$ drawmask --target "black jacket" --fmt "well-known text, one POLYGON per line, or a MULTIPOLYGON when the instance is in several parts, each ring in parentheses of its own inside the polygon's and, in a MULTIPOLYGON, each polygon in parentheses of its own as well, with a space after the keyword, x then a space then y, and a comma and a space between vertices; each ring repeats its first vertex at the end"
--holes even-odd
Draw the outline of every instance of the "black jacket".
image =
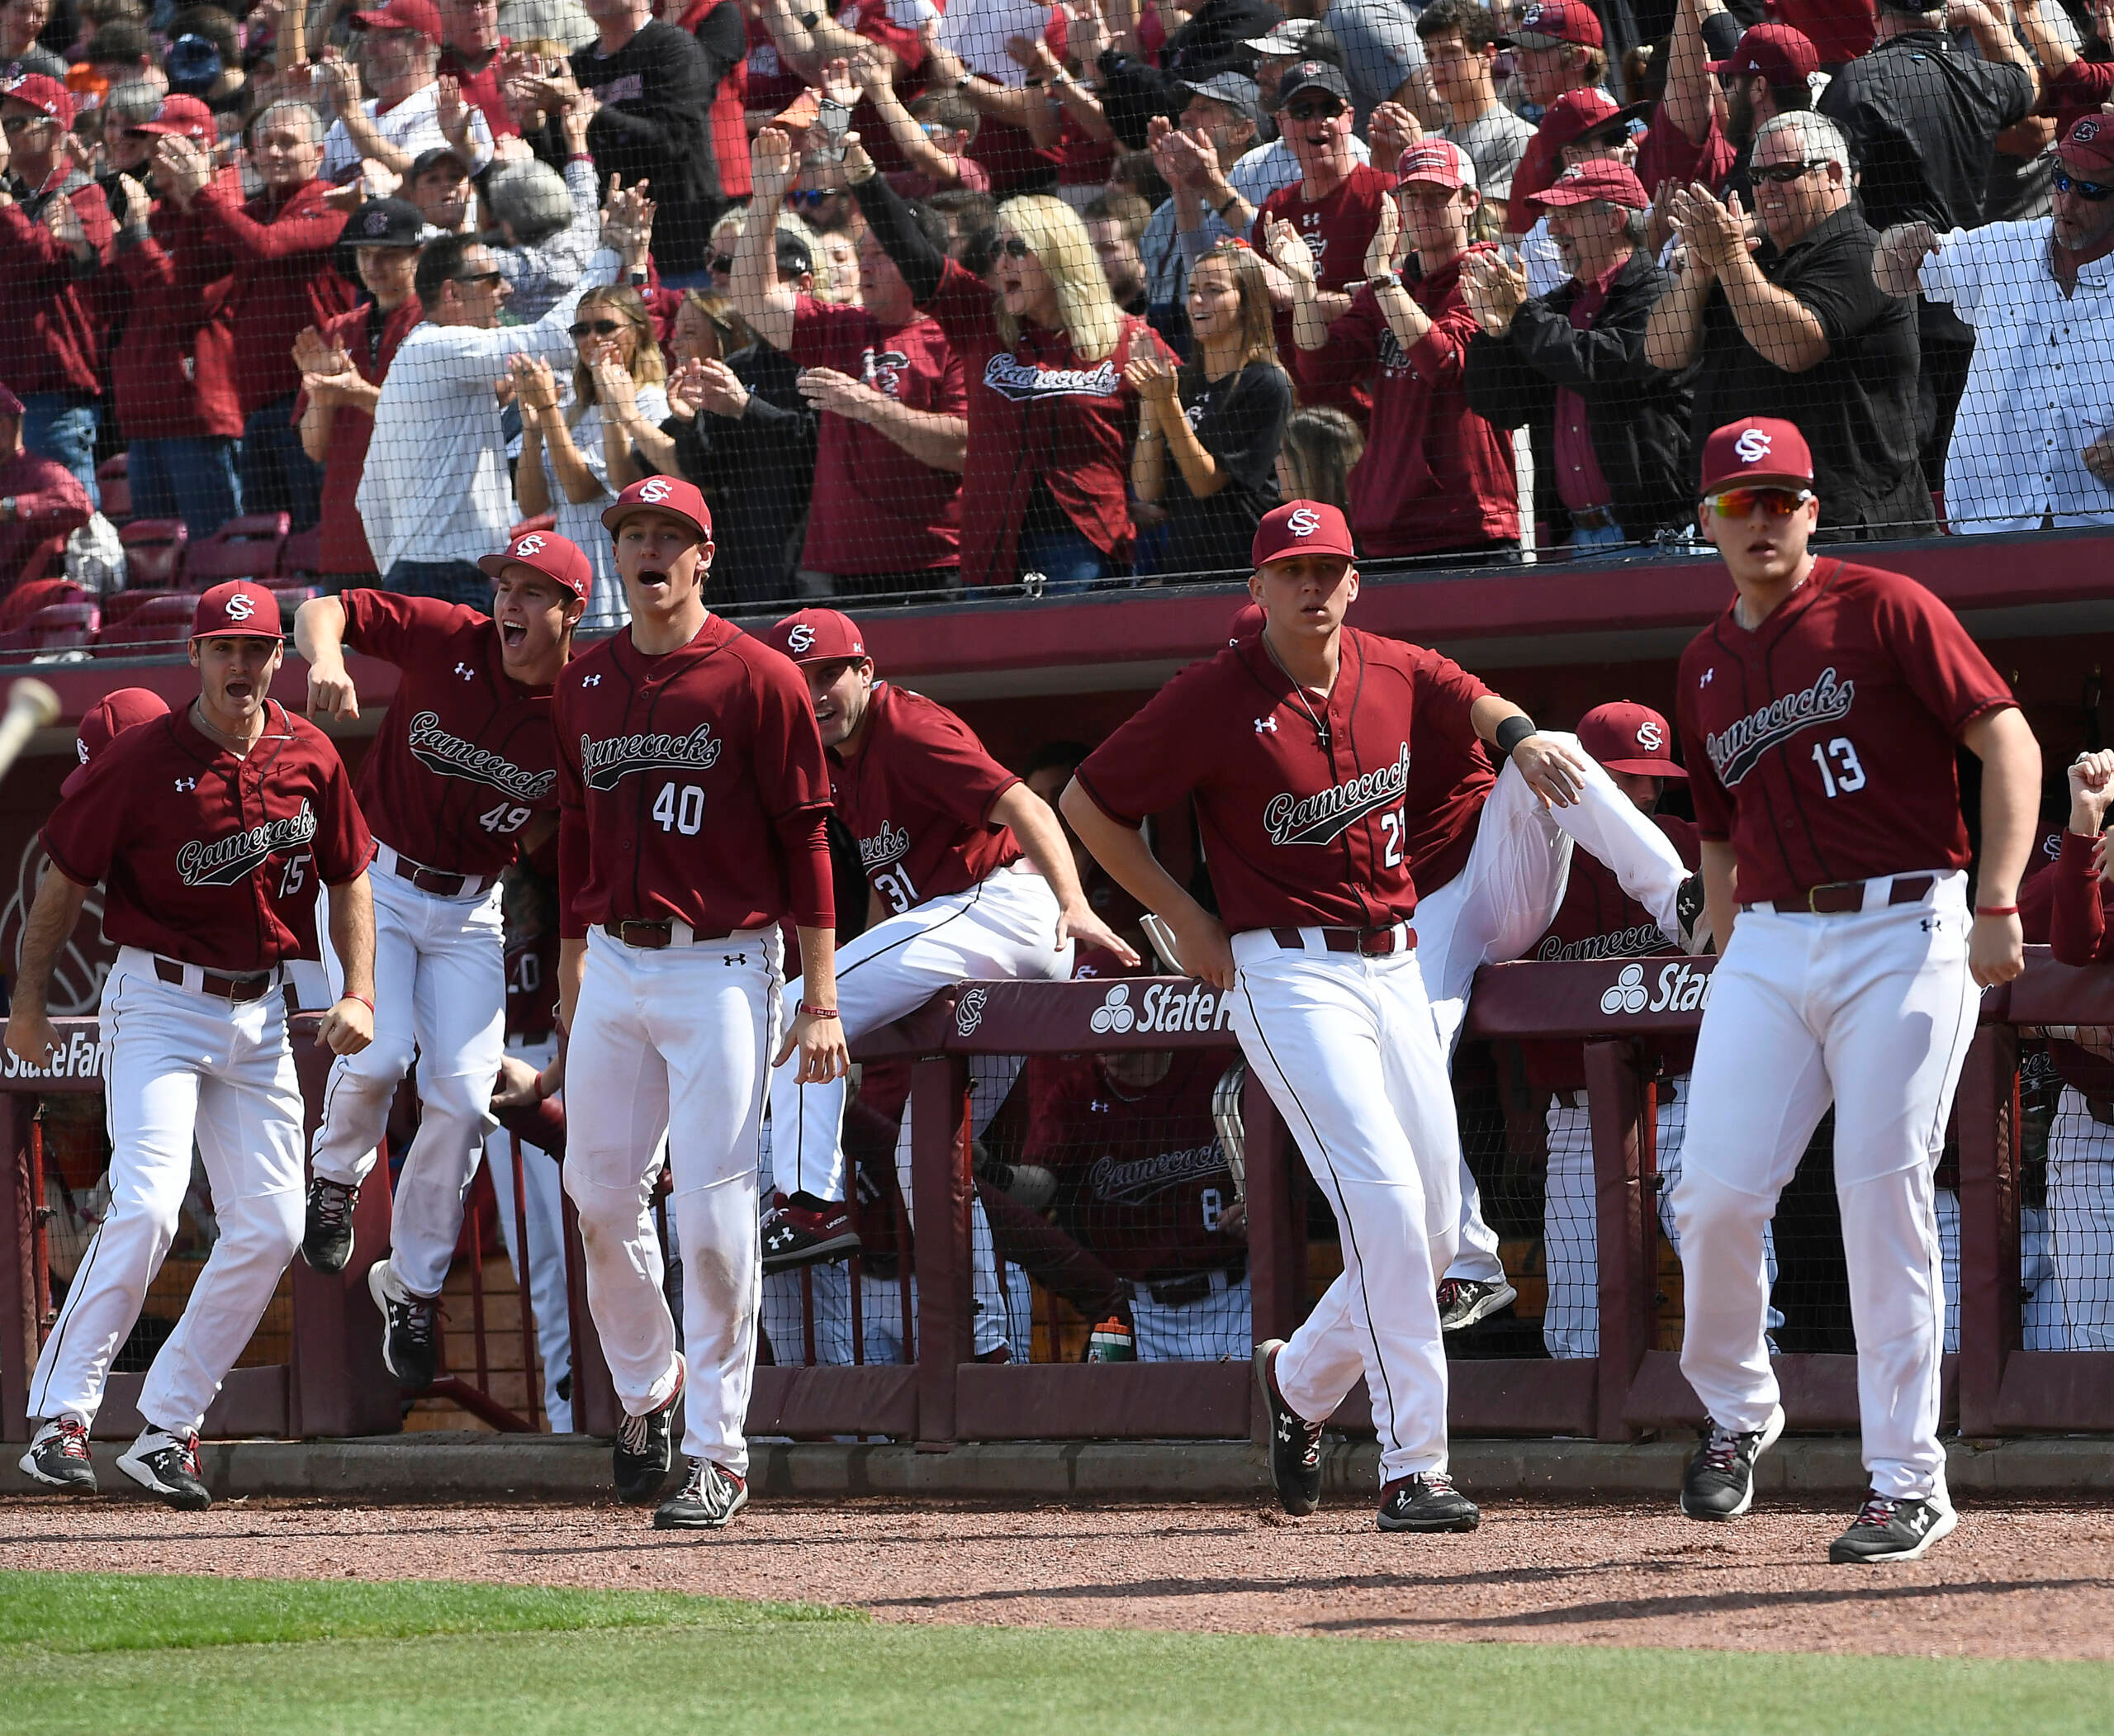
POLYGON ((1585 399, 1595 455, 1614 496, 1613 506, 1628 540, 1648 543, 1658 530, 1686 523, 1694 512, 1686 477, 1694 373, 1666 374, 1653 369, 1644 359, 1644 335, 1652 308, 1671 282, 1646 250, 1638 249, 1619 273, 1592 329, 1573 329, 1568 314, 1579 291, 1576 280, 1568 281, 1545 298, 1530 298, 1518 311, 1505 339, 1477 332, 1466 352, 1465 384, 1469 407, 1498 428, 1531 427, 1537 453, 1538 503, 1542 516, 1562 519, 1552 462, 1556 391, 1567 386, 1585 399))
POLYGON ((818 414, 798 391, 799 366, 769 346, 757 342, 727 358, 728 367, 751 394, 739 420, 703 411, 690 420, 671 416, 661 428, 675 442, 680 472, 705 494, 713 517, 717 549, 707 597, 715 609, 787 600, 794 595, 793 575, 803 543, 818 446, 818 414))
POLYGON ((1178 116, 1188 100, 1187 82, 1199 82, 1225 70, 1254 77, 1258 56, 1245 42, 1268 34, 1285 16, 1268 0, 1206 0, 1168 40, 1158 65, 1112 50, 1102 54, 1099 69, 1104 79, 1101 92, 1105 116, 1124 148, 1133 150, 1145 148, 1149 120, 1154 115, 1178 116))

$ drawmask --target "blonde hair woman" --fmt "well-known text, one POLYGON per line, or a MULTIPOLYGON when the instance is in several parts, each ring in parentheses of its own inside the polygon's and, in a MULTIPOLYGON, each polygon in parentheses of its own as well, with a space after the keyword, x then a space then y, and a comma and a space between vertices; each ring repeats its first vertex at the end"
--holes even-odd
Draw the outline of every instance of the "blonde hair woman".
POLYGON ((675 470, 675 442, 660 429, 670 415, 663 357, 641 297, 628 287, 592 289, 580 299, 570 330, 577 355, 566 402, 547 363, 519 355, 511 364, 524 429, 515 481, 516 499, 525 517, 553 512, 556 529, 587 552, 595 566, 595 581, 582 625, 590 628, 621 625, 629 619, 609 539, 600 516, 624 486, 649 474, 675 470))
POLYGON ((1227 240, 1198 260, 1190 273, 1186 306, 1195 344, 1192 360, 1178 371, 1163 356, 1145 353, 1132 359, 1126 375, 1144 401, 1140 434, 1132 462, 1132 485, 1140 500, 1167 503, 1170 535, 1162 570, 1171 575, 1200 575, 1249 570, 1254 533, 1263 515, 1277 504, 1276 460, 1292 404, 1291 382, 1277 359, 1273 312, 1261 262, 1245 242, 1227 240))

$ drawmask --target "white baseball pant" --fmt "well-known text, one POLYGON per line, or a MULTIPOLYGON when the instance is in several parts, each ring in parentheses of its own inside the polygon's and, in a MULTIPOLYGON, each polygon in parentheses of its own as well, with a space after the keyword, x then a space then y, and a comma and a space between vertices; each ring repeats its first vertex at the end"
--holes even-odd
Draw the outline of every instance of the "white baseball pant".
MULTIPOLYGON (((518 1283, 526 1282, 533 1312, 534 1337, 542 1368, 544 1410, 553 1433, 571 1432, 571 1405, 557 1391, 571 1371, 568 1299, 562 1204, 562 1185, 559 1160, 524 1145, 522 1150, 522 1173, 525 1185, 528 1257, 526 1277, 518 1240, 514 1179, 514 1136, 503 1127, 494 1127, 484 1145, 503 1240, 518 1283)), ((505 1053, 542 1070, 556 1057, 558 1046, 555 1036, 527 1042, 508 1042, 505 1053)))
MULTIPOLYGON (((396 1090, 416 1057, 422 1119, 392 1186, 390 1264, 396 1277, 415 1296, 436 1297, 442 1289, 461 1234, 463 1202, 484 1147, 490 1104, 505 1046, 505 946, 500 888, 449 899, 420 891, 389 870, 395 854, 383 845, 372 876, 375 926, 375 1038, 364 1051, 338 1059, 331 1069, 310 1161, 315 1175, 353 1187, 362 1183, 372 1169, 396 1090)), ((319 923, 332 995, 342 993, 343 972, 319 923)))
POLYGON ((2114 1127, 2096 1120, 2082 1093, 2065 1084, 2060 1093, 2049 1133, 2047 1203, 2055 1286, 2066 1330, 2065 1348, 2079 1350, 2114 1349, 2114 1127))
POLYGON ((1453 1100, 1415 950, 1377 958, 1326 951, 1320 929, 1301 929, 1303 951, 1284 949, 1268 930, 1246 931, 1232 937, 1237 973, 1232 1022, 1249 1063, 1288 1126, 1339 1221, 1344 1269, 1277 1358, 1276 1375, 1284 1401, 1308 1421, 1326 1421, 1362 1373, 1367 1378, 1384 1481, 1446 1469, 1446 1372, 1435 1287, 1453 1255, 1458 1226, 1459 1153, 1453 1100))
POLYGON ((1693 1070, 1683 1176, 1672 1197, 1684 1253, 1685 1327, 1680 1367, 1713 1421, 1736 1432, 1762 1429, 1780 1398, 1765 1333, 1768 1292, 1764 1235, 1780 1196, 1829 1102, 1836 1103, 1835 1167, 1857 1350, 1864 1459, 1874 1488, 1889 1497, 1923 1499, 1944 1492, 1944 1454, 1936 1437, 1944 1302, 1932 1178, 1979 1002, 1967 964, 1969 922, 1963 873, 1946 872, 1921 901, 1889 905, 1891 876, 1866 882, 1867 909, 1840 914, 1779 913, 1761 904, 1742 912, 1714 975, 1693 1070))
MULTIPOLYGON (((765 1274, 762 1323, 780 1365, 799 1365, 807 1362, 806 1330, 801 1291, 802 1272, 809 1274, 815 1335, 815 1365, 845 1365, 852 1363, 849 1266, 840 1261, 765 1274)), ((987 1226, 975 1275, 976 1334, 974 1351, 979 1357, 1031 1341, 1033 1293, 1026 1273, 1014 1264, 1004 1268, 1002 1289, 993 1269, 987 1226)), ((910 1280, 912 1335, 907 1345, 903 1329, 903 1303, 898 1280, 877 1278, 862 1269, 860 1297, 863 1359, 868 1366, 906 1363, 914 1345, 917 1288, 914 1273, 910 1280)))
POLYGON ((304 1108, 289 1041, 283 991, 277 987, 253 1002, 233 1003, 200 990, 198 966, 186 966, 187 987, 160 982, 150 952, 125 946, 102 987, 99 1036, 111 1152, 110 1207, 78 1267, 31 1382, 26 1413, 34 1419, 71 1416, 92 1424, 102 1398, 111 1361, 132 1328, 173 1240, 191 1174, 193 1137, 206 1164, 219 1233, 175 1330, 150 1364, 138 1407, 149 1425, 178 1434, 197 1430, 228 1372, 249 1343, 303 1234, 301 1150, 304 1108))
POLYGON ((1211 1362, 1240 1359, 1254 1349, 1250 1276, 1245 1272, 1230 1280, 1223 1270, 1211 1273, 1211 1293, 1191 1302, 1172 1305, 1157 1302, 1143 1283, 1133 1287, 1132 1314, 1137 1358, 1141 1361, 1211 1362))
MULTIPOLYGON (((1612 869, 1623 890, 1651 913, 1670 940, 1679 941, 1678 894, 1690 873, 1662 830, 1618 788, 1606 772, 1568 733, 1543 732, 1544 738, 1571 749, 1587 770, 1580 798, 1567 808, 1547 808, 1510 760, 1505 763, 1477 817, 1475 843, 1459 874, 1443 885, 1420 896, 1413 921, 1443 1052, 1449 1063, 1458 1042, 1476 973, 1485 965, 1516 960, 1548 929, 1565 895, 1574 842, 1612 869)), ((1487 1283, 1505 1278, 1498 1240, 1481 1214, 1477 1186, 1463 1160, 1458 1179, 1462 1212, 1457 1255, 1444 1276, 1487 1283)))
POLYGON ((758 1136, 768 1069, 777 1041, 783 943, 775 927, 652 951, 628 947, 598 930, 590 934, 567 1057, 566 1190, 576 1204, 585 1259, 587 1298, 617 1394, 628 1414, 642 1415, 668 1400, 679 1378, 675 1321, 662 1289, 664 1257, 649 1209, 664 1135, 674 1183, 671 1207, 682 1251, 685 1387, 684 1453, 745 1476, 748 1457, 744 1427, 753 1373, 760 1285, 758 1136))

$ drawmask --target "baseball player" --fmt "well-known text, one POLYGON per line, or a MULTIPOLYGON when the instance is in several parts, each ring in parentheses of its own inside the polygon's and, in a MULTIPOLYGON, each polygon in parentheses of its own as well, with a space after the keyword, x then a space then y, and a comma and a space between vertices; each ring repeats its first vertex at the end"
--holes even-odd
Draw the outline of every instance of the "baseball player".
POLYGON ((1480 1515, 1447 1476, 1446 1372, 1435 1292, 1458 1236, 1459 1145, 1443 1051, 1417 961, 1409 842, 1428 817, 1407 807, 1416 744, 1468 728, 1518 766, 1528 786, 1558 806, 1574 801, 1587 773, 1575 751, 1538 736, 1525 715, 1445 657, 1344 626, 1359 586, 1348 525, 1333 506, 1295 500, 1265 515, 1254 540, 1250 593, 1266 611, 1264 632, 1178 676, 1083 761, 1061 803, 1075 830, 1113 877, 1171 928, 1187 968, 1234 998, 1233 1023, 1247 1060, 1290 1126, 1341 1227, 1344 1270, 1290 1341, 1258 1345, 1255 1365, 1271 1419, 1273 1481, 1287 1511, 1309 1513, 1319 1503, 1320 1428, 1363 1371, 1369 1385, 1385 1481, 1377 1523, 1383 1530, 1466 1530, 1480 1515), (1159 866, 1138 829, 1144 818, 1192 794, 1222 919, 1211 916, 1159 866))
POLYGON ((1809 449, 1794 425, 1749 418, 1717 429, 1700 455, 1701 523, 1733 576, 1736 601, 1690 644, 1679 666, 1677 716, 1696 810, 1712 928, 1725 942, 1697 1044, 1682 1176, 1672 1198, 1686 1277, 1682 1371, 1709 1412, 1709 1427, 1682 1479, 1681 1510, 1692 1519, 1730 1520, 1751 1505, 1754 1463, 1785 1422, 1766 1341, 1765 1228, 1822 1112, 1835 1103, 1835 1168, 1856 1335, 1867 1498, 1828 1556, 1839 1563, 1917 1558, 1955 1528, 1937 1432, 1943 1300, 1932 1181, 1956 1083, 1976 1019, 1978 987, 2010 980, 2023 968, 2017 889, 2035 831, 2040 752, 2007 686, 1947 609, 1904 576, 1813 555, 1808 544, 1819 517, 1809 449), (1971 918, 1965 873, 1970 857, 1954 766, 1956 744, 1983 761, 1981 858, 1971 918))
POLYGON ((391 1104, 417 1052, 421 1119, 392 1190, 391 1253, 369 1267, 367 1283, 382 1319, 384 1364, 405 1391, 423 1391, 436 1374, 438 1302, 461 1231, 463 1201, 481 1155, 504 1046, 505 985, 499 875, 556 802, 557 746, 551 724, 552 686, 567 660, 593 576, 584 552, 554 533, 529 532, 479 564, 494 581, 492 612, 372 589, 304 602, 295 618, 296 646, 309 663, 308 712, 348 722, 359 716, 359 696, 344 656, 348 647, 397 665, 401 680, 359 775, 360 804, 377 835, 373 887, 377 986, 374 1043, 334 1065, 313 1145, 303 1254, 317 1271, 342 1271, 353 1252, 352 1209, 386 1130, 391 1104))
POLYGON ((710 515, 694 486, 657 476, 628 486, 605 513, 632 623, 570 664, 558 683, 561 928, 559 1028, 568 1048, 528 1089, 544 1096, 569 1079, 565 1187, 578 1208, 590 1307, 624 1413, 612 1457, 619 1498, 642 1505, 656 1501, 671 1467, 671 1416, 686 1385, 686 1486, 656 1511, 656 1528, 718 1529, 747 1502, 745 1418, 752 1381, 760 1283, 757 1137, 769 1069, 799 1051, 798 1084, 840 1079, 849 1065, 836 1000, 827 772, 806 682, 781 656, 706 611, 702 592, 713 555, 710 515), (664 1261, 647 1207, 665 1135, 682 1261, 685 1362, 661 1286, 664 1261), (805 995, 778 1046, 783 918, 797 924, 805 995))
MULTIPOLYGON (((933 701, 877 680, 856 623, 835 610, 813 608, 785 618, 771 628, 767 641, 802 666, 829 760, 832 796, 839 817, 858 841, 876 920, 844 948, 837 961, 837 995, 847 1041, 907 1014, 944 988, 966 979, 1064 979, 1070 975, 1075 938, 1107 947, 1131 964, 1137 956, 1093 913, 1083 894, 1069 844, 1054 813, 1021 779, 998 764, 961 719, 933 701)), ((770 1084, 774 1178, 786 1197, 765 1231, 765 1264, 773 1269, 844 1255, 858 1245, 845 1206, 842 1084, 800 1084, 791 1065, 779 1068, 770 1084)), ((979 1134, 1014 1084, 1020 1057, 979 1056, 972 1098, 973 1130, 979 1134)), ((915 1222, 910 1174, 911 1118, 906 1109, 898 1148, 898 1183, 915 1222)), ((988 1259, 988 1227, 974 1224, 979 1265, 988 1259)), ((797 984, 786 989, 789 1004, 803 991, 797 984)))
POLYGON ((324 1017, 318 1041, 341 1055, 367 1046, 372 1031, 372 924, 366 870, 373 847, 338 752, 322 733, 268 698, 282 652, 276 599, 265 589, 240 580, 206 591, 197 604, 189 657, 201 674, 199 696, 181 713, 130 728, 101 750, 45 824, 41 842, 52 861, 26 923, 6 1041, 23 1063, 42 1067, 55 1044, 45 1008, 49 971, 92 886, 103 885, 103 932, 119 951, 101 997, 100 1024, 111 1157, 111 1200, 44 1347, 30 1387, 29 1414, 40 1421, 21 1467, 41 1483, 87 1492, 97 1487, 87 1445, 112 1358, 129 1333, 171 1243, 190 1178, 193 1137, 205 1160, 220 1234, 174 1331, 153 1360, 138 1403, 146 1425, 117 1463, 126 1475, 179 1510, 210 1506, 197 1457, 197 1430, 224 1378, 249 1341, 301 1236, 302 1101, 288 1037, 283 961, 316 949, 315 885, 329 888, 330 937, 344 965, 344 993, 324 1017))

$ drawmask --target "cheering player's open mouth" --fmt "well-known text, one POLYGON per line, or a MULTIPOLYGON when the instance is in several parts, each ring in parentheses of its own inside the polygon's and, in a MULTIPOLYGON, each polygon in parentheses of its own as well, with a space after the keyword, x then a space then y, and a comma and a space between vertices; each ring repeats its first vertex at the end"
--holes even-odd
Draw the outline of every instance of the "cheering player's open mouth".
POLYGON ((502 620, 498 624, 503 643, 510 647, 519 647, 525 640, 528 628, 525 624, 514 620, 502 620))
POLYGON ((652 569, 642 569, 633 581, 642 589, 652 592, 665 592, 668 583, 668 576, 665 571, 652 569))

